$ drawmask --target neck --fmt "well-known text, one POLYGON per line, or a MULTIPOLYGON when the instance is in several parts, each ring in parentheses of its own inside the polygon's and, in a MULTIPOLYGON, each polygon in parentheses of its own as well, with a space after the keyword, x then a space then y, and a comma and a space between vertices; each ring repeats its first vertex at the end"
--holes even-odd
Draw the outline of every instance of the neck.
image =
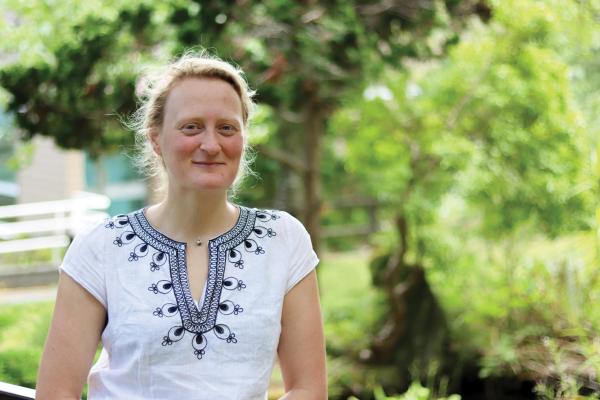
POLYGON ((204 242, 221 234, 231 229, 237 220, 239 211, 237 207, 230 203, 227 198, 227 193, 222 191, 216 191, 184 193, 169 188, 167 195, 163 201, 146 209, 146 216, 149 220, 159 231, 176 240, 189 243, 194 243, 198 240, 204 242))

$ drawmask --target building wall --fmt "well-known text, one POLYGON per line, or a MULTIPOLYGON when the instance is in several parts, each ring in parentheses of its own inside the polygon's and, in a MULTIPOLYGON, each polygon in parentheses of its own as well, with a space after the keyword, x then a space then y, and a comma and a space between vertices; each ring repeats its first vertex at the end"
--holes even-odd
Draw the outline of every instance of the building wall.
POLYGON ((33 138, 34 149, 31 163, 17 172, 15 184, 19 188, 15 203, 24 203, 66 199, 71 198, 78 192, 85 191, 108 195, 111 200, 111 205, 108 211, 111 214, 127 213, 141 207, 146 203, 148 190, 147 183, 137 172, 131 164, 131 160, 122 154, 105 155, 95 162, 86 157, 84 152, 77 150, 64 150, 55 145, 52 138, 38 137, 33 138))
POLYGON ((85 171, 84 156, 81 151, 60 149, 54 144, 53 139, 39 136, 34 138, 34 152, 31 164, 17 172, 17 183, 21 189, 16 203, 22 203, 64 199, 69 198, 76 192, 84 190, 85 186, 85 171))
POLYGON ((86 156, 85 167, 85 171, 86 191, 104 194, 111 199, 111 205, 107 211, 112 215, 131 212, 142 207, 146 204, 147 193, 148 193, 147 183, 132 164, 131 158, 122 153, 106 154, 95 161, 86 156))

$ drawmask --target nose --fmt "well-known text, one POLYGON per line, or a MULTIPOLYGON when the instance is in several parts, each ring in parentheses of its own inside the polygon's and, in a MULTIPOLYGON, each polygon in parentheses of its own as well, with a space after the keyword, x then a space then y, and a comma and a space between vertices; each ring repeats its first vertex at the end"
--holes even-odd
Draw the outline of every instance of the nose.
POLYGON ((206 153, 210 156, 216 155, 221 151, 221 147, 218 141, 217 133, 212 129, 208 129, 201 135, 202 137, 200 147, 200 149, 206 153))

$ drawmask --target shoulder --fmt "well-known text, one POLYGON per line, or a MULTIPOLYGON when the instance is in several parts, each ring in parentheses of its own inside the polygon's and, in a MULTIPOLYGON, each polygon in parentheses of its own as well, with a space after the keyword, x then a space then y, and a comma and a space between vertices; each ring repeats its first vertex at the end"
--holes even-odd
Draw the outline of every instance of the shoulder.
POLYGON ((73 243, 79 242, 92 241, 97 240, 100 236, 104 235, 110 222, 111 218, 109 217, 101 217, 89 220, 79 221, 73 229, 74 235, 73 243))
POLYGON ((278 227, 278 235, 282 239, 292 241, 309 237, 308 233, 302 222, 296 217, 287 211, 275 209, 266 209, 254 208, 250 211, 256 214, 256 219, 255 225, 265 224, 274 229, 278 227))
POLYGON ((129 224, 129 219, 134 213, 127 214, 119 214, 112 216, 106 216, 83 221, 77 224, 74 228, 74 236, 70 247, 76 248, 80 247, 96 249, 103 248, 106 240, 113 240, 116 232, 118 236, 129 224))
POLYGON ((103 224, 104 228, 109 230, 122 228, 129 224, 130 219, 134 217, 135 214, 141 212, 141 210, 137 210, 126 214, 118 214, 114 216, 104 219, 103 224))
POLYGON ((249 208, 256 216, 256 220, 260 222, 269 222, 273 221, 278 224, 283 225, 293 230, 304 229, 302 222, 297 218, 288 212, 283 210, 273 209, 249 208))
POLYGON ((262 222, 269 222, 274 221, 281 222, 282 218, 286 218, 289 214, 281 210, 271 209, 255 208, 251 208, 245 207, 248 211, 256 216, 256 220, 262 222))

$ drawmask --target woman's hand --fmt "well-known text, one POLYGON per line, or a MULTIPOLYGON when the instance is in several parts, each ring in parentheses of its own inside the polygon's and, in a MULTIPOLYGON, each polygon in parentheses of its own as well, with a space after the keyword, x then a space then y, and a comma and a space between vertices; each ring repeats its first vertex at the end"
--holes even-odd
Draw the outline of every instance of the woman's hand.
POLYGON ((52 320, 40 366, 36 391, 36 399, 44 400, 61 399, 80 399, 82 391, 94 357, 106 319, 106 311, 103 305, 86 290, 65 273, 60 274, 56 303, 52 320))
POLYGON ((286 393, 282 398, 286 400, 298 399, 307 400, 316 400, 327 399, 327 390, 325 345, 316 274, 314 270, 289 291, 284 300, 282 315, 282 327, 278 350, 279 359, 286 393))

